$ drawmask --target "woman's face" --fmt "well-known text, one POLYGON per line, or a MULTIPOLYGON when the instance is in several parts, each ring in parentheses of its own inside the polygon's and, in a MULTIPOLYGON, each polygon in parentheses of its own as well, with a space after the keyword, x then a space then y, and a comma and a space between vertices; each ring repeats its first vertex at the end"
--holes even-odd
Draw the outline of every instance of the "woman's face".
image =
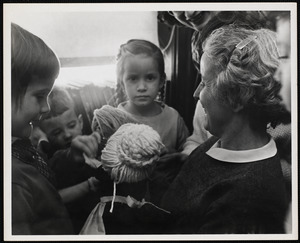
POLYGON ((211 59, 204 53, 202 56, 200 64, 200 70, 202 77, 200 94, 199 95, 199 99, 204 109, 205 117, 203 122, 204 128, 214 135, 218 137, 222 137, 222 136, 226 130, 227 125, 229 124, 233 116, 233 112, 232 109, 222 102, 216 95, 216 91, 212 84, 217 81, 216 80, 217 75, 216 71, 216 67, 213 63, 211 59))

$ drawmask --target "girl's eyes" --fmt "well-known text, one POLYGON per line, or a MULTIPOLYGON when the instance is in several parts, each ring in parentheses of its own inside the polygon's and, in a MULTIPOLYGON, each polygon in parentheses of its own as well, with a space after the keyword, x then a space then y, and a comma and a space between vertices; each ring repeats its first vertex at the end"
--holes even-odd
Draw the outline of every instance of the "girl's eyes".
MULTIPOLYGON (((157 79, 157 76, 152 74, 148 74, 150 75, 146 75, 144 78, 145 81, 153 81, 157 79)), ((139 77, 135 76, 127 76, 129 77, 125 77, 125 80, 129 82, 137 82, 139 79, 139 77)))
POLYGON ((36 95, 36 98, 39 100, 44 99, 46 97, 43 95, 36 95))
POLYGON ((41 101, 47 99, 48 95, 49 94, 38 94, 34 96, 36 97, 38 101, 41 101))
POLYGON ((137 78, 133 76, 130 76, 125 78, 127 80, 125 81, 133 82, 137 80, 137 78))
POLYGON ((157 78, 153 75, 148 75, 147 78, 147 80, 152 81, 157 78))

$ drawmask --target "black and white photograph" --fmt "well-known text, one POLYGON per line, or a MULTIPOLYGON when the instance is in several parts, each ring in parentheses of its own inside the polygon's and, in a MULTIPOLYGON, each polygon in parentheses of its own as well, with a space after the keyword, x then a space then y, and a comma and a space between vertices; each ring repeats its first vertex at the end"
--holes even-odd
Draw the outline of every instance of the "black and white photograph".
POLYGON ((239 241, 298 240, 298 98, 297 2, 243 2, 123 3, 3 3, 3 10, 3 169, 4 241, 152 241, 163 240, 180 241, 235 240, 239 241))

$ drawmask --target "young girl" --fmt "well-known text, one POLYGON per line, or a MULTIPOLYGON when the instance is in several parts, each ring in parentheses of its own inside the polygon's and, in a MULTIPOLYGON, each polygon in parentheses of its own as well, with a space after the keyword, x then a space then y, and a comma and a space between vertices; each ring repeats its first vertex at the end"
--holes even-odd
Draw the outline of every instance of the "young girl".
POLYGON ((151 42, 144 40, 133 39, 122 45, 121 46, 117 58, 117 69, 118 83, 122 88, 128 98, 128 101, 123 102, 118 105, 119 108, 128 112, 137 120, 155 129, 160 135, 164 144, 167 148, 169 153, 181 151, 184 143, 189 133, 184 121, 176 110, 156 100, 161 89, 163 88, 166 77, 164 69, 164 59, 161 50, 151 42))
MULTIPOLYGON (((55 176, 43 158, 32 145, 29 139, 32 128, 32 123, 36 123, 40 119, 41 115, 49 111, 49 107, 47 102, 47 98, 58 75, 60 68, 59 60, 55 54, 41 39, 12 22, 11 27, 11 76, 12 98, 12 234, 21 235, 44 235, 73 234, 73 228, 69 216, 60 196, 55 187, 55 176)), ((89 156, 93 157, 94 153, 96 154, 97 146, 91 146, 88 150, 82 149, 89 156)), ((73 146, 75 148, 82 148, 88 141, 82 141, 73 146)))
POLYGON ((69 217, 60 197, 57 191, 53 185, 55 178, 54 174, 49 168, 44 160, 36 151, 32 146, 29 139, 31 132, 32 123, 40 118, 41 114, 45 113, 49 111, 47 97, 59 72, 60 67, 59 60, 51 49, 39 38, 15 24, 11 24, 12 38, 11 48, 12 58, 11 62, 12 102, 12 234, 71 234, 73 231, 69 217))

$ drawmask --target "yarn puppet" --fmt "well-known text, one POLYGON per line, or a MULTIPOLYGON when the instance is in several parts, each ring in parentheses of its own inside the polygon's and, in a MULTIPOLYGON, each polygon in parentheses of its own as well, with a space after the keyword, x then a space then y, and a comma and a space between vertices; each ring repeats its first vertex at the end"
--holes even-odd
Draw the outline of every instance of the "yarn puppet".
POLYGON ((154 168, 155 163, 165 148, 161 141, 160 135, 152 128, 148 125, 140 124, 126 112, 111 106, 106 105, 99 109, 95 109, 92 124, 92 131, 98 131, 102 139, 100 147, 101 152, 99 156, 100 160, 97 167, 102 166, 103 170, 109 173, 114 183, 114 199, 116 192, 116 184, 125 182, 128 183, 137 182, 146 179, 154 168))
POLYGON ((101 143, 99 146, 100 153, 97 157, 97 159, 93 159, 85 157, 86 161, 89 165, 97 168, 101 166, 111 177, 114 182, 114 199, 116 192, 116 184, 125 182, 130 183, 137 182, 148 178, 160 156, 165 149, 165 147, 162 142, 160 136, 154 129, 147 125, 139 123, 127 113, 111 106, 106 105, 101 108, 94 111, 94 116, 92 122, 92 131, 98 131, 101 137, 101 143))
MULTIPOLYGON (((117 131, 120 126, 127 123, 135 123, 133 124, 139 123, 129 114, 121 110, 114 107, 108 105, 104 105, 99 109, 95 109, 93 113, 93 117, 91 126, 92 132, 96 131, 100 134, 101 138, 101 142, 99 145, 97 158, 100 159, 102 151, 106 145, 108 138, 117 131)), ((85 154, 84 156, 87 164, 94 168, 97 168, 103 164, 96 159, 88 158, 85 154)))
POLYGON ((92 131, 98 131, 102 139, 100 146, 101 152, 96 159, 86 158, 86 163, 102 169, 109 174, 113 182, 113 196, 105 196, 101 198, 100 202, 90 215, 81 233, 82 234, 101 234, 105 233, 105 229, 102 217, 103 215, 106 203, 111 202, 110 214, 113 210, 114 202, 126 204, 131 208, 140 208, 146 204, 154 209, 166 213, 170 213, 145 200, 139 201, 129 195, 127 197, 116 195, 116 184, 136 183, 148 179, 156 164, 160 156, 166 149, 162 142, 159 134, 151 127, 144 124, 140 124, 136 121, 127 113, 111 106, 105 106, 94 111, 94 115, 92 123, 92 131))
POLYGON ((121 126, 109 139, 105 147, 102 151, 101 160, 104 170, 109 172, 113 180, 117 183, 128 182, 126 183, 137 182, 146 179, 151 172, 156 161, 158 161, 160 155, 164 147, 158 133, 148 125, 128 123, 121 126))
POLYGON ((95 109, 93 113, 94 115, 92 120, 92 124, 91 126, 93 131, 98 131, 102 139, 107 139, 114 133, 115 133, 120 126, 127 123, 140 123, 134 119, 130 114, 114 107, 108 105, 104 105, 99 109, 95 109))

